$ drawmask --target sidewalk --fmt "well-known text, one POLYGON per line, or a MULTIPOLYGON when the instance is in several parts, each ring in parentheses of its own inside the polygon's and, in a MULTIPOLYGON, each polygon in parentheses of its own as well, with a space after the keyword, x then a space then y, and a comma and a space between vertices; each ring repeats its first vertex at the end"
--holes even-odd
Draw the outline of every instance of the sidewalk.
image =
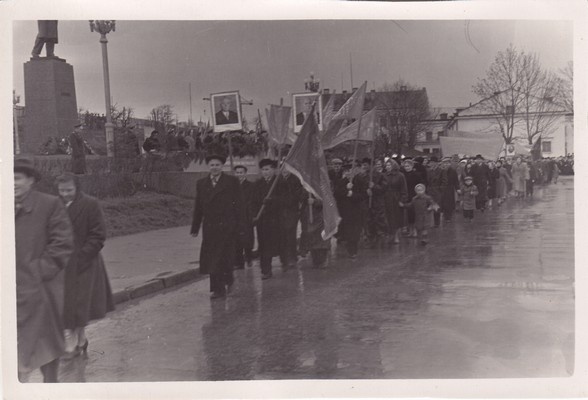
POLYGON ((102 252, 114 295, 115 303, 119 303, 156 292, 178 284, 198 279, 203 279, 207 276, 200 274, 198 261, 201 243, 201 235, 194 239, 189 233, 190 226, 180 227, 151 231, 108 239, 102 252))

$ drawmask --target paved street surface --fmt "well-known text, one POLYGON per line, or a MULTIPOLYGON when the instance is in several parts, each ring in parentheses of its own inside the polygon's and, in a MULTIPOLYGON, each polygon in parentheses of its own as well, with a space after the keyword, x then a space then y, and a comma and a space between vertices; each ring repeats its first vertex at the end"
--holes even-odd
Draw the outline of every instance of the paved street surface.
POLYGON ((460 214, 453 223, 432 231, 430 245, 423 249, 412 239, 404 239, 400 246, 379 250, 362 250, 359 259, 352 261, 336 251, 330 269, 312 270, 308 260, 301 260, 297 269, 283 273, 275 267, 274 279, 261 282, 258 267, 237 272, 235 288, 226 300, 209 300, 208 279, 189 284, 125 304, 107 318, 90 326, 88 331, 90 342, 88 357, 61 363, 61 381, 155 381, 281 379, 319 379, 560 377, 572 374, 574 362, 574 254, 573 179, 564 177, 558 185, 536 190, 535 198, 530 200, 511 200, 500 209, 477 214, 473 224, 465 224, 460 214))

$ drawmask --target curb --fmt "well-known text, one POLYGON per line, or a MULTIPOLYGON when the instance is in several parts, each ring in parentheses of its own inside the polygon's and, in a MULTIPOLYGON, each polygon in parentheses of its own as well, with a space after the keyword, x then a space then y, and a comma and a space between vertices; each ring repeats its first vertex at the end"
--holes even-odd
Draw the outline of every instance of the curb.
POLYGON ((133 285, 113 293, 113 301, 115 305, 156 293, 165 289, 189 282, 202 280, 208 277, 201 274, 198 268, 195 269, 190 269, 178 272, 165 272, 158 275, 154 278, 140 284, 133 285))

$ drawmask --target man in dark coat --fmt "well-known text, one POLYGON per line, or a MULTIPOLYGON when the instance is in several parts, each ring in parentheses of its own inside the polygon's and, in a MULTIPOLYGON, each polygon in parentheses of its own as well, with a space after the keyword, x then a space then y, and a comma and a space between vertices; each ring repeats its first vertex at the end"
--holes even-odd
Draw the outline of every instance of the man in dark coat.
POLYGON ((245 226, 244 235, 240 237, 236 252, 235 265, 235 269, 244 269, 245 262, 249 268, 252 266, 252 251, 254 243, 254 234, 252 202, 253 198, 253 183, 247 179, 247 168, 243 165, 238 165, 234 167, 235 175, 239 180, 241 190, 244 213, 245 226))
MULTIPOLYGON (((439 164, 437 156, 432 156, 429 160, 429 168, 427 173, 428 181, 427 192, 433 199, 436 204, 442 204, 443 194, 447 185, 447 177, 446 172, 439 164)), ((441 210, 439 208, 433 211, 434 221, 434 226, 439 228, 441 217, 441 210)))
POLYGON ((158 138, 157 139, 158 133, 159 132, 155 130, 153 131, 152 131, 149 137, 144 141, 143 146, 144 151, 148 153, 152 152, 156 152, 161 150, 161 145, 158 138))
POLYGON ((75 174, 85 174, 86 170, 86 164, 85 160, 86 148, 82 134, 82 124, 75 125, 74 131, 70 134, 69 138, 69 142, 71 147, 72 167, 72 172, 75 174))
POLYGON ((280 259, 284 269, 294 267, 297 261, 297 229, 300 218, 301 197, 304 191, 299 179, 284 168, 282 175, 279 179, 276 196, 278 197, 280 204, 280 222, 282 230, 280 249, 280 259))
POLYGON ((473 184, 477 187, 478 191, 478 195, 476 197, 476 209, 477 209, 483 212, 485 210, 487 201, 488 199, 487 194, 489 179, 489 168, 485 162, 483 157, 479 154, 475 156, 475 161, 471 168, 470 174, 473 179, 473 184))
POLYGON ((33 165, 33 160, 24 158, 14 160, 15 225, 17 320, 18 362, 19 379, 24 382, 28 373, 40 367, 45 382, 57 382, 59 358, 64 352, 63 319, 64 283, 64 270, 73 251, 73 237, 71 225, 64 206, 57 197, 38 192, 32 188, 39 175, 33 165))
POLYGON ((443 190, 440 204, 445 222, 451 222, 455 208, 456 199, 455 195, 460 186, 458 175, 456 171, 453 167, 451 158, 444 158, 441 163, 441 167, 444 171, 446 176, 446 185, 443 190))
POLYGON ((281 190, 276 187, 270 195, 270 192, 275 181, 275 185, 279 185, 279 181, 277 181, 276 170, 277 165, 276 161, 269 159, 263 159, 259 162, 259 166, 262 177, 254 183, 253 207, 254 215, 254 222, 257 231, 258 247, 258 251, 263 281, 272 277, 272 258, 279 255, 282 231, 280 218, 281 214, 279 199, 275 193, 281 190), (262 211, 258 219, 255 218, 262 211))
POLYGON ((100 251, 103 247, 106 239, 106 232, 104 220, 98 200, 82 192, 76 176, 71 174, 65 174, 57 177, 56 181, 58 192, 67 209, 74 233, 74 251, 69 261, 65 274, 64 320, 66 351, 72 355, 87 353, 88 341, 85 334, 85 328, 90 320, 103 319, 107 312, 114 310, 114 306, 110 284, 100 251))
POLYGON ((191 233, 192 236, 196 237, 202 225, 202 242, 200 256, 200 274, 210 274, 210 289, 212 299, 224 297, 233 284, 233 270, 235 251, 240 235, 244 235, 244 213, 239 182, 238 178, 222 173, 222 167, 226 161, 224 157, 216 155, 210 155, 205 159, 210 171, 210 175, 197 181, 196 188, 196 195, 191 233))
POLYGON ((46 57, 55 57, 54 52, 54 47, 56 43, 58 43, 58 20, 38 20, 38 32, 32 52, 32 57, 37 58, 39 57, 43 47, 45 44, 46 50, 46 57))
POLYGON ((342 178, 336 181, 334 195, 338 205, 341 217, 341 221, 339 225, 339 234, 338 238, 345 243, 348 254, 353 259, 357 258, 358 245, 364 225, 364 220, 366 213, 368 197, 368 181, 358 174, 352 176, 352 168, 350 164, 343 167, 343 174, 342 178))
POLYGON ((375 160, 370 181, 370 174, 369 170, 371 165, 371 159, 365 158, 362 162, 362 168, 368 173, 368 211, 366 225, 366 232, 369 242, 371 248, 375 248, 385 243, 385 238, 389 231, 386 214, 385 197, 384 199, 387 183, 383 173, 383 169, 382 160, 375 160))

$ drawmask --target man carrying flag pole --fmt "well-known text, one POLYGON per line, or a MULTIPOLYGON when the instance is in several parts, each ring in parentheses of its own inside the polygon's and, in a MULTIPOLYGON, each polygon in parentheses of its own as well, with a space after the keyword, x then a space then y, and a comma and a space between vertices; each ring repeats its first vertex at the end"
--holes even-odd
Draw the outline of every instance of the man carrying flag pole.
POLYGON ((310 248, 314 265, 318 267, 323 266, 329 248, 328 243, 330 238, 336 233, 340 217, 331 189, 324 152, 320 143, 318 125, 312 112, 304 123, 298 138, 284 161, 284 167, 299 178, 304 188, 312 195, 308 200, 308 206, 304 207, 306 216, 311 210, 321 211, 320 215, 314 215, 312 223, 308 223, 308 232, 302 232, 311 240, 303 240, 310 248))

